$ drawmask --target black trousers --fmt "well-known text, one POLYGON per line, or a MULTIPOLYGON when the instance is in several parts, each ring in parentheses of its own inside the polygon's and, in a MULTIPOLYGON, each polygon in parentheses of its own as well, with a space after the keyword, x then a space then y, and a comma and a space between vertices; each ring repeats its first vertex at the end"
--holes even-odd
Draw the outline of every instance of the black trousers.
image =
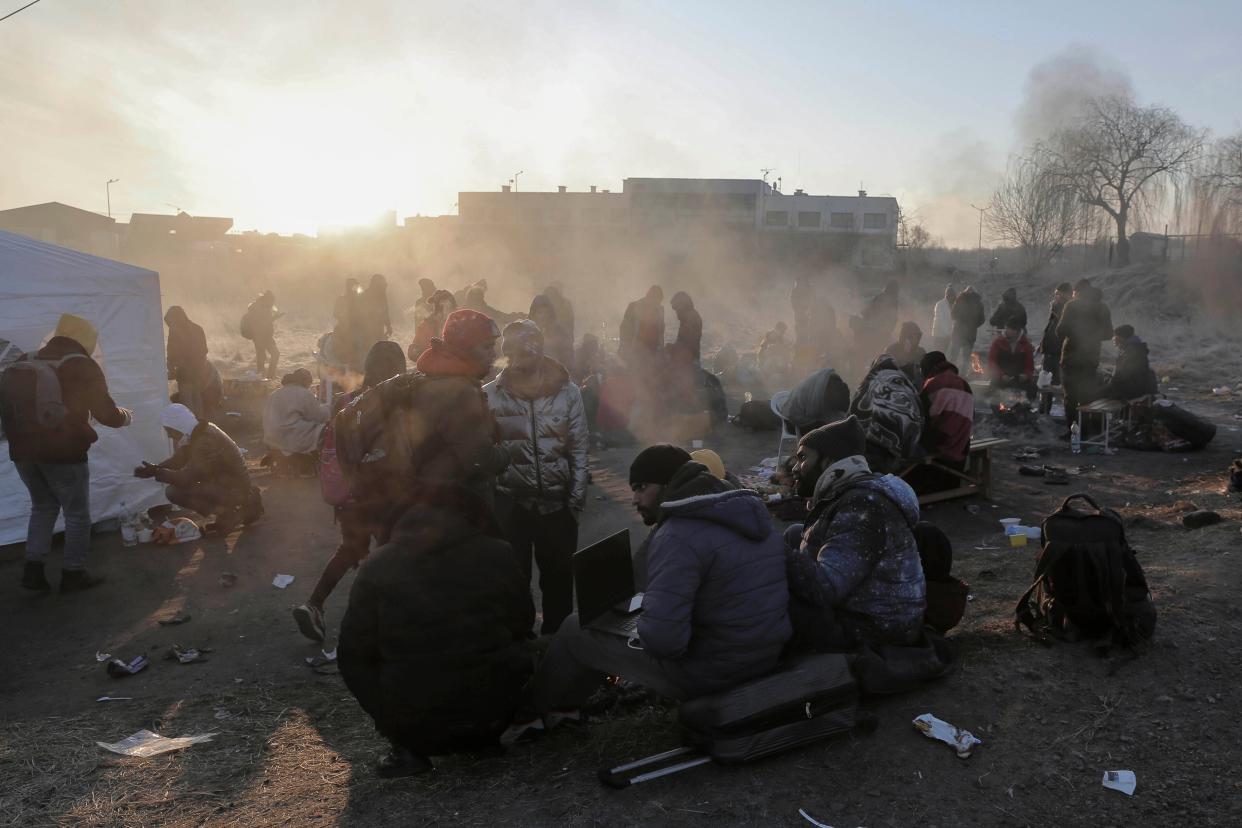
POLYGON ((578 522, 568 507, 547 514, 515 505, 500 509, 502 527, 522 570, 529 580, 532 572, 532 555, 539 568, 539 581, 543 620, 540 634, 550 635, 556 632, 566 617, 572 613, 573 595, 572 557, 577 548, 578 522))
POLYGON ((1096 365, 1071 365, 1062 364, 1062 373, 1067 429, 1077 421, 1077 412, 1079 407, 1094 400, 1098 387, 1096 365))

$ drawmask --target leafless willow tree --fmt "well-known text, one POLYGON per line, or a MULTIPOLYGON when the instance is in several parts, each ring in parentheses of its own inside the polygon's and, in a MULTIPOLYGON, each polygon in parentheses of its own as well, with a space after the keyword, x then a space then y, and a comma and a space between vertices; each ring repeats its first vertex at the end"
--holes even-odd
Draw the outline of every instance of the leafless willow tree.
POLYGON ((1049 172, 1049 161, 1044 153, 1036 153, 1031 156, 1011 158, 1004 181, 993 195, 987 215, 987 223, 992 237, 1021 248, 1027 272, 1033 273, 1039 270, 1073 238, 1081 227, 1085 211, 1075 190, 1060 177, 1049 172))
POLYGON ((1081 202, 1101 209, 1113 219, 1117 234, 1117 261, 1122 267, 1130 263, 1128 224, 1137 212, 1160 203, 1168 184, 1185 177, 1202 151, 1206 133, 1188 126, 1171 110, 1160 106, 1140 107, 1128 96, 1107 96, 1090 100, 1083 115, 1071 126, 1059 132, 1039 148, 1049 161, 1048 172, 1074 191, 1081 202))
POLYGON ((1242 231, 1242 133, 1217 140, 1206 154, 1196 174, 1191 192, 1191 207, 1198 218, 1201 226, 1205 224, 1211 233, 1234 232, 1242 231))

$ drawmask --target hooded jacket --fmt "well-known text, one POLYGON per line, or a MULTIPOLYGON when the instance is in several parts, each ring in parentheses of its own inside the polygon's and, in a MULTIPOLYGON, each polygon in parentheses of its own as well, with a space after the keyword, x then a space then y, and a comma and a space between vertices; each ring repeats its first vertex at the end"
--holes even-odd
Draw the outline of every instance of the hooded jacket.
MULTIPOLYGON (((788 613, 788 589, 784 566, 783 543, 757 493, 747 490, 729 490, 665 501, 661 506, 660 523, 651 536, 648 551, 648 577, 638 629, 641 644, 651 657, 676 663, 692 687, 682 688, 691 696, 719 691, 773 670, 792 631, 788 613)), ((698 463, 687 463, 697 473, 711 475, 698 463)))
POLYGON ((1011 288, 1002 293, 1002 301, 998 306, 989 320, 989 324, 994 328, 1003 329, 1007 323, 1016 318, 1019 329, 1025 331, 1027 324, 1027 312, 1025 308, 1017 299, 1015 290, 1011 288))
POLYGON ((848 412, 857 416, 866 430, 869 457, 888 463, 904 460, 914 456, 922 433, 924 416, 918 390, 906 373, 899 369, 895 360, 890 355, 882 355, 876 359, 855 393, 848 412))
POLYGON ((946 363, 944 368, 926 379, 920 394, 926 420, 921 439, 922 446, 931 455, 955 462, 961 462, 967 457, 973 426, 974 401, 972 388, 959 374, 957 368, 950 363, 946 363))
POLYGON ((215 483, 227 487, 238 487, 244 490, 249 489, 249 476, 244 459, 237 444, 215 424, 205 421, 199 421, 193 430, 170 458, 157 465, 161 469, 188 472, 195 481, 215 483))
POLYGON ((501 447, 508 455, 509 465, 498 481, 498 490, 524 507, 548 513, 567 508, 580 512, 585 506, 588 471, 588 451, 589 433, 580 389, 570 381, 568 372, 561 364, 545 355, 541 370, 542 387, 525 391, 514 386, 510 369, 503 369, 496 379, 484 386, 489 408, 496 419, 501 447))
POLYGON ((1129 400, 1149 394, 1155 394, 1158 388, 1155 375, 1149 364, 1149 348, 1138 336, 1132 336, 1123 345, 1120 351, 1113 376, 1102 390, 1100 396, 1103 399, 1129 400))
POLYGON ((285 454, 307 454, 318 450, 321 435, 330 417, 330 406, 319 402, 318 398, 309 388, 292 382, 274 391, 268 396, 263 415, 263 440, 267 446, 285 454))
POLYGON ((964 290, 955 301, 952 312, 952 337, 955 341, 973 343, 977 334, 978 328, 985 322, 985 313, 982 299, 977 292, 970 290, 964 290))
POLYGON ((788 551, 789 591, 801 600, 825 609, 857 643, 905 645, 915 642, 921 633, 926 603, 926 584, 913 529, 920 517, 917 496, 907 483, 891 475, 860 474, 842 486, 832 486, 834 467, 828 467, 817 481, 810 514, 797 548, 788 551))
POLYGON ((1015 343, 1011 343, 1005 336, 1001 335, 995 338, 990 347, 987 360, 989 377, 995 382, 1003 376, 1017 376, 1024 374, 1034 379, 1034 348, 1024 334, 1015 343))
POLYGON ((89 447, 98 440, 98 434, 89 422, 90 418, 108 428, 120 428, 129 424, 131 417, 111 399, 103 371, 78 342, 65 336, 55 336, 36 355, 37 359, 62 362, 57 370, 63 404, 66 409, 65 421, 51 440, 44 431, 28 432, 17 422, 9 400, 0 401, 0 411, 12 461, 63 464, 86 463, 89 447))
POLYGON ((205 384, 210 378, 207 342, 203 328, 190 320, 182 309, 175 307, 169 309, 167 350, 166 355, 167 367, 172 378, 180 382, 205 384))
POLYGON ((1068 300, 1054 298, 1051 302, 1049 308, 1049 316, 1037 351, 1045 356, 1044 364, 1046 368, 1051 364, 1059 365, 1063 345, 1062 338, 1056 331, 1068 300))
POLYGON ((479 515, 452 502, 423 502, 410 509, 397 524, 392 540, 372 553, 362 565, 350 592, 348 608, 342 620, 339 644, 339 668, 346 685, 374 720, 380 733, 425 756, 491 745, 510 722, 522 686, 533 671, 533 661, 524 641, 534 622, 534 609, 528 585, 508 544, 485 533, 479 515))

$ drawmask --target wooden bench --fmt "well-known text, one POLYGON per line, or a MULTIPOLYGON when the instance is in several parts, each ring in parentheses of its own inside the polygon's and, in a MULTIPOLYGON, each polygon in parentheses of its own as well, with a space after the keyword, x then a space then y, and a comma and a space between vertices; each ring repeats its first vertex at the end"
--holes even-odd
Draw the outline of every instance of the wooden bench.
POLYGON ((994 438, 976 438, 971 440, 964 470, 955 468, 934 457, 929 456, 905 468, 898 476, 904 478, 914 469, 924 465, 930 465, 958 479, 959 485, 952 488, 919 495, 919 504, 923 505, 978 494, 988 499, 991 495, 992 481, 991 457, 993 449, 1000 448, 1009 444, 1008 439, 994 438))
POLYGON ((1100 399, 1081 406, 1078 410, 1078 421, 1082 447, 1101 447, 1105 454, 1109 453, 1111 440, 1128 430, 1133 424, 1133 407, 1150 406, 1154 395, 1145 395, 1128 400, 1112 399, 1100 399), (1103 426, 1102 432, 1089 438, 1085 436, 1087 423, 1084 419, 1084 414, 1100 417, 1103 426))

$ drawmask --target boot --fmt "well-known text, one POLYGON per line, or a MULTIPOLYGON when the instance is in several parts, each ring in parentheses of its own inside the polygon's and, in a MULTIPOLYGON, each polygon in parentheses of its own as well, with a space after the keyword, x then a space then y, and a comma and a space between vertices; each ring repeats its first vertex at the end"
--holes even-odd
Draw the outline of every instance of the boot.
POLYGON ((60 590, 61 594, 86 590, 99 585, 105 580, 102 576, 94 576, 84 570, 68 570, 62 572, 62 578, 60 584, 60 590))
POLYGON ((51 587, 50 583, 46 580, 44 563, 40 561, 38 562, 26 561, 21 586, 26 589, 42 591, 49 591, 51 587))
POLYGON ((410 777, 427 773, 434 769, 432 763, 425 757, 417 755, 407 749, 394 746, 388 755, 379 762, 376 768, 376 774, 381 778, 389 779, 410 777))

